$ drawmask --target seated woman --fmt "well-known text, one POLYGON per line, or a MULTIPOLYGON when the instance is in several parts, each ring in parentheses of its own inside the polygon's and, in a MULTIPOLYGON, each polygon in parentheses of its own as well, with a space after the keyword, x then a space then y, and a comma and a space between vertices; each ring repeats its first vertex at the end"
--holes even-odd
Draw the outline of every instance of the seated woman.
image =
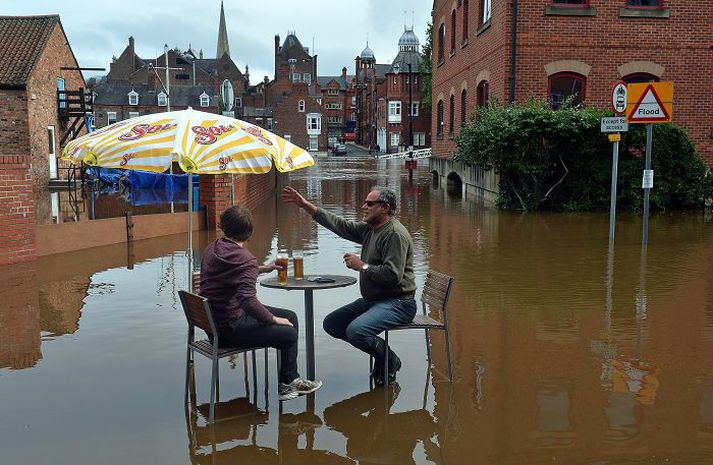
POLYGON ((322 382, 302 379, 297 372, 297 361, 298 321, 295 313, 286 309, 264 306, 256 297, 257 275, 279 269, 273 262, 258 267, 255 257, 243 246, 253 233, 252 215, 248 209, 238 206, 234 206, 225 210, 220 217, 220 228, 225 235, 206 247, 201 264, 201 295, 207 298, 213 313, 218 332, 220 347, 273 347, 281 351, 281 363, 279 377, 279 400, 283 401, 314 392, 321 387, 322 382))

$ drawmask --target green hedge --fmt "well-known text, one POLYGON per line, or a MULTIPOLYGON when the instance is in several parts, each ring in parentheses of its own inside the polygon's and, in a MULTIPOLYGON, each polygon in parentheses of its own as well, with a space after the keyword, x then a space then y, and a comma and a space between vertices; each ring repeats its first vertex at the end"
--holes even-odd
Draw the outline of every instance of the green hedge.
MULTIPOLYGON (((542 209, 576 211, 604 210, 609 208, 611 173, 612 145, 600 130, 600 117, 611 116, 611 112, 595 109, 577 109, 566 106, 556 111, 551 110, 546 102, 532 101, 522 106, 492 105, 478 109, 456 138, 458 149, 456 160, 496 170, 500 175, 500 190, 499 205, 504 208, 531 210, 542 209)), ((655 124, 653 138, 652 165, 655 175, 650 197, 651 209, 685 209, 702 207, 704 199, 713 197, 713 178, 683 129, 671 124, 655 124)), ((625 210, 638 210, 642 208, 643 191, 641 185, 646 136, 646 125, 634 124, 622 136, 620 146, 618 186, 618 207, 625 210)))

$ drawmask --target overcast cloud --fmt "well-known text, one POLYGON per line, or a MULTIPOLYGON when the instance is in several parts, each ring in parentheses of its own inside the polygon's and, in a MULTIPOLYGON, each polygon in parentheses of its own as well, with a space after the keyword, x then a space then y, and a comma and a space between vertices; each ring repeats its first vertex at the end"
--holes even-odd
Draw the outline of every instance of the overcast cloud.
MULTIPOLYGON (((274 67, 274 35, 279 34, 282 43, 288 31, 295 31, 302 44, 318 55, 318 75, 339 75, 344 65, 351 75, 354 71, 354 59, 364 48, 367 37, 378 63, 389 63, 396 56, 398 40, 404 29, 404 24, 414 25, 414 31, 424 46, 426 25, 430 18, 432 0, 354 0, 347 2, 328 0, 308 0, 296 1, 262 0, 250 2, 234 0, 225 0, 224 4, 231 56, 241 70, 249 65, 252 85, 258 82, 266 75, 272 78, 274 67)), ((129 36, 135 37, 137 53, 141 58, 154 58, 163 52, 164 44, 184 50, 190 45, 196 50, 202 49, 206 58, 215 58, 220 8, 219 0, 177 0, 165 1, 137 0, 108 1, 104 0, 27 0, 23 2, 3 1, 2 15, 28 15, 59 14, 64 28, 81 67, 108 67, 112 56, 119 56, 127 45, 129 36)), ((84 72, 87 77, 105 72, 84 72)))

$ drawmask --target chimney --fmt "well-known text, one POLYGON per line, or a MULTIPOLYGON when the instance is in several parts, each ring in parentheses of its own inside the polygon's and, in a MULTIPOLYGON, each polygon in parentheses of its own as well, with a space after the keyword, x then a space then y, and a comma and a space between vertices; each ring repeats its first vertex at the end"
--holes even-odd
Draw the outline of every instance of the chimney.
POLYGON ((136 70, 135 55, 135 41, 134 39, 131 35, 128 40, 129 42, 129 46, 131 65, 131 70, 132 72, 136 70))
POLYGON ((344 67, 342 69, 342 77, 345 82, 347 78, 347 69, 348 68, 344 67))
POLYGON ((280 50, 280 37, 277 33, 274 37, 274 64, 275 62, 274 78, 277 79, 278 71, 277 57, 280 50))

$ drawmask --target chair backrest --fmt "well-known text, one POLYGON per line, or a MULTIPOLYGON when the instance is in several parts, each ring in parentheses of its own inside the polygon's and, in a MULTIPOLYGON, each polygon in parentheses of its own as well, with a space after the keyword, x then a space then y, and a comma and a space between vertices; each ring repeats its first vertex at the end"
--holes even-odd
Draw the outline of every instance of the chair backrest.
POLYGON ((179 294, 186 318, 190 326, 195 326, 203 330, 208 334, 216 334, 216 330, 215 325, 207 299, 196 294, 181 290, 179 294))
POLYGON ((192 279, 191 286, 192 292, 196 294, 200 294, 200 290, 201 278, 200 272, 196 272, 192 274, 192 279))
POLYGON ((454 278, 445 274, 433 271, 428 271, 421 298, 425 314, 426 306, 430 305, 438 309, 441 313, 445 323, 447 320, 447 307, 454 278))

